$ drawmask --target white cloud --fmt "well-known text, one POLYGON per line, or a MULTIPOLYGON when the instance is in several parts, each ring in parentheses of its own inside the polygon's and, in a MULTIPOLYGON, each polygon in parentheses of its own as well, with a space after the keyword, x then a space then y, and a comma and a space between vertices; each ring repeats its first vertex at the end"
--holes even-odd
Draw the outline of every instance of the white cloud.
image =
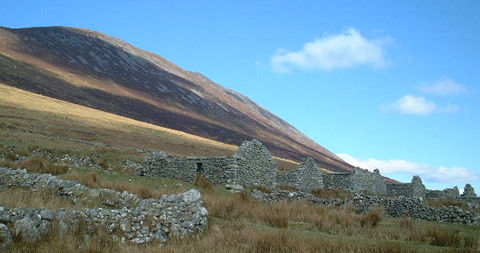
POLYGON ((282 73, 286 73, 290 71, 292 67, 297 67, 306 70, 329 70, 337 68, 346 68, 361 65, 369 65, 375 67, 380 67, 386 65, 385 54, 383 47, 384 43, 388 38, 377 40, 369 40, 362 36, 359 31, 352 28, 340 34, 327 36, 305 44, 301 50, 294 52, 288 52, 284 50, 279 50, 271 57, 271 66, 277 72, 282 73))
POLYGON ((453 167, 449 168, 445 167, 436 167, 431 165, 398 159, 394 160, 379 160, 371 158, 366 160, 357 159, 347 154, 336 154, 341 158, 352 165, 367 169, 372 171, 376 168, 378 168, 382 174, 397 173, 407 173, 413 175, 419 175, 428 181, 435 182, 444 182, 453 183, 477 181, 480 180, 480 176, 474 172, 462 167, 453 167))
POLYGON ((458 83, 451 79, 447 78, 444 78, 437 81, 432 84, 424 84, 416 88, 421 92, 426 94, 443 95, 452 95, 464 93, 467 91, 466 87, 463 85, 458 83))
POLYGON ((431 114, 436 112, 441 113, 453 113, 458 111, 459 109, 458 105, 448 104, 445 106, 439 106, 435 103, 426 99, 422 96, 416 96, 408 94, 403 97, 392 103, 381 105, 381 110, 385 112, 394 112, 402 114, 423 116, 431 114))

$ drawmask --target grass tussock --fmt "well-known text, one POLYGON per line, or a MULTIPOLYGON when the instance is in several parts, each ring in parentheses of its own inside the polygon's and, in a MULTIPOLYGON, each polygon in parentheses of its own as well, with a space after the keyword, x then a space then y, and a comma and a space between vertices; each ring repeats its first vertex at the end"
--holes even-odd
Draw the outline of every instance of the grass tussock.
POLYGON ((144 185, 132 183, 122 182, 118 182, 112 183, 114 182, 103 181, 99 179, 98 173, 94 171, 91 171, 86 173, 77 173, 79 172, 70 173, 66 178, 70 180, 74 180, 79 182, 82 184, 91 188, 103 188, 112 189, 121 192, 126 191, 135 194, 141 198, 159 198, 165 194, 162 192, 156 192, 152 191, 144 185))
POLYGON ((196 178, 195 179, 194 185, 201 189, 205 191, 212 192, 213 190, 213 185, 208 178, 207 179, 204 175, 198 174, 196 178))
POLYGON ((315 189, 311 191, 312 194, 317 197, 322 198, 337 198, 344 199, 348 198, 352 196, 352 193, 339 189, 335 188, 323 189, 318 188, 320 189, 315 189))
POLYGON ((251 222, 264 224, 270 226, 280 228, 288 228, 289 224, 295 222, 308 223, 320 230, 325 231, 347 231, 353 233, 365 228, 375 227, 381 220, 383 216, 383 211, 379 208, 375 208, 364 214, 355 214, 353 207, 349 206, 337 209, 312 204, 305 201, 262 203, 255 199, 244 197, 245 193, 241 194, 237 194, 234 198, 204 195, 205 204, 211 215, 220 219, 235 220, 247 220, 251 222))
POLYGON ((22 189, 9 188, 0 191, 0 206, 4 206, 11 209, 18 207, 35 208, 44 207, 48 209, 58 209, 60 208, 73 209, 77 210, 85 207, 81 205, 73 203, 73 202, 67 199, 57 196, 52 192, 47 191, 39 192, 34 192, 22 189))
POLYGON ((17 169, 25 169, 31 173, 46 173, 54 175, 58 175, 66 173, 68 171, 68 167, 63 165, 59 165, 55 164, 47 159, 40 157, 31 157, 24 160, 15 162, 11 159, 7 159, 0 164, 0 166, 17 169))

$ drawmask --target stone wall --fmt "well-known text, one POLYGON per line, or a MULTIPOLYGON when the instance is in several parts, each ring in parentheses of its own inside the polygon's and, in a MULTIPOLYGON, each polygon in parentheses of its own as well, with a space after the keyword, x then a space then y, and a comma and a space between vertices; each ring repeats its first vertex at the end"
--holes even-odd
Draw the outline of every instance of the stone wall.
POLYGON ((304 162, 299 165, 295 170, 290 171, 286 173, 279 173, 277 176, 277 186, 290 186, 295 188, 306 192, 310 192, 315 189, 324 189, 323 180, 323 173, 317 166, 315 162, 312 158, 307 158, 304 162))
POLYGON ((368 194, 369 195, 357 194, 347 199, 333 198, 318 198, 309 193, 299 192, 280 191, 269 193, 254 190, 252 196, 261 201, 273 201, 296 200, 306 200, 318 205, 337 207, 349 205, 354 205, 356 213, 363 213, 375 206, 379 206, 383 207, 386 215, 393 217, 399 217, 406 215, 415 219, 442 222, 480 225, 480 216, 475 212, 463 210, 455 206, 447 206, 440 208, 434 208, 429 206, 420 198, 411 198, 402 196, 394 197, 381 196, 368 194))
POLYGON ((421 178, 418 176, 414 176, 412 179, 411 183, 397 184, 387 184, 387 191, 389 195, 398 196, 402 196, 414 198, 419 198, 419 197, 424 199, 426 195, 426 189, 422 182, 421 178))
POLYGON ((254 140, 250 141, 244 141, 236 152, 233 157, 238 159, 238 165, 237 182, 245 186, 254 186, 258 185, 273 189, 276 187, 276 182, 278 167, 269 150, 258 140, 254 140))
MULTIPOLYGON (((4 243, 5 238, 21 238, 26 241, 31 242, 37 241, 50 232, 53 224, 58 224, 59 237, 69 232, 69 228, 75 228, 81 220, 86 226, 83 232, 91 234, 101 227, 111 234, 114 239, 136 243, 143 243, 151 241, 163 243, 173 236, 183 237, 203 230, 207 224, 207 210, 202 206, 201 195, 197 190, 193 189, 184 193, 164 196, 158 199, 142 199, 133 194, 105 189, 95 189, 89 188, 75 181, 63 180, 49 174, 30 174, 23 170, 14 170, 0 167, 0 195, 2 188, 20 188, 36 192, 43 191, 63 197, 78 203, 87 203, 91 202, 98 203, 105 208, 93 208, 77 211, 60 209, 54 210, 21 208, 9 209, 0 206, 0 236, 4 236, 0 242, 4 243)), ((2 247, 10 247, 7 245, 0 245, 2 247)))
POLYGON ((274 188, 276 184, 277 169, 277 165, 267 148, 258 140, 244 141, 233 157, 183 157, 173 156, 161 151, 152 153, 145 158, 145 163, 139 174, 146 176, 167 177, 180 179, 189 182, 194 182, 197 175, 201 174, 216 184, 239 184, 245 186, 251 186, 260 185, 270 188, 274 188))
POLYGON ((363 193, 382 194, 386 194, 387 190, 384 178, 380 174, 378 170, 376 170, 373 172, 363 169, 356 167, 353 172, 349 173, 333 173, 324 175, 324 180, 326 188, 336 188, 344 190, 355 193, 363 193))
POLYGON ((237 159, 228 157, 183 157, 173 156, 161 151, 149 154, 145 159, 145 165, 142 169, 141 175, 147 176, 166 177, 174 178, 190 182, 194 182, 198 174, 200 174, 206 177, 213 183, 218 184, 233 183, 237 177, 237 159))
POLYGON ((426 190, 426 198, 443 199, 451 199, 458 200, 460 197, 460 195, 458 187, 455 186, 454 188, 447 188, 443 190, 426 190))

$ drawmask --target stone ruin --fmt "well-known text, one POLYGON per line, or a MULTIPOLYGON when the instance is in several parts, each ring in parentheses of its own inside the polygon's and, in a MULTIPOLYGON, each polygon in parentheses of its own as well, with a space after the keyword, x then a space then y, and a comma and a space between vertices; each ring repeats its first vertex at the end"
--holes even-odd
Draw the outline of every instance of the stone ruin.
POLYGON ((202 175, 215 184, 236 184, 244 186, 263 186, 271 189, 275 188, 278 168, 276 163, 268 149, 258 140, 244 141, 232 157, 179 157, 170 155, 164 152, 155 152, 146 157, 144 167, 140 170, 138 174, 146 176, 166 177, 175 178, 189 182, 194 182, 198 175, 202 175))
POLYGON ((380 174, 378 169, 374 170, 374 173, 367 170, 356 167, 353 172, 341 173, 328 173, 324 174, 324 181, 326 188, 335 188, 355 193, 378 194, 386 194, 387 190, 385 180, 380 174))
POLYGON ((477 196, 474 189, 470 184, 466 184, 464 190, 463 194, 460 196, 464 199, 475 198, 477 198, 477 196))
POLYGON ((426 195, 426 188, 423 184, 422 179, 418 176, 413 176, 411 183, 395 184, 387 184, 387 191, 389 195, 397 196, 401 196, 413 198, 420 198, 425 199, 426 195))
MULTIPOLYGON (((198 175, 202 175, 215 184, 223 184, 233 192, 244 191, 243 187, 262 186, 273 190, 293 188, 308 194, 313 190, 334 188, 344 190, 360 196, 383 196, 388 200, 382 200, 384 204, 388 202, 390 198, 400 197, 413 200, 417 199, 423 202, 425 198, 448 198, 460 200, 473 207, 480 206, 480 199, 476 195, 471 185, 467 184, 461 197, 457 187, 440 191, 427 190, 419 176, 414 176, 410 183, 398 184, 387 182, 377 169, 372 172, 356 167, 352 172, 334 173, 323 172, 312 158, 308 158, 293 170, 286 172, 280 172, 271 154, 262 143, 256 140, 244 142, 232 157, 183 157, 173 156, 163 152, 155 152, 146 157, 144 165, 139 174, 146 176, 167 177, 176 178, 193 183, 198 175)), ((408 211, 418 217, 431 217, 420 215, 413 211, 408 211)), ((446 210, 442 215, 447 215, 450 211, 446 210)), ((412 210, 418 205, 412 205, 412 210)))
POLYGON ((290 186, 295 188, 306 192, 310 192, 316 189, 324 189, 323 177, 323 173, 317 166, 315 162, 312 158, 307 158, 304 162, 300 164, 297 168, 291 171, 284 173, 278 173, 277 178, 277 186, 290 186))
POLYGON ((0 167, 0 188, 17 188, 35 192, 45 191, 81 204, 97 203, 102 207, 96 208, 84 208, 80 210, 68 210, 64 209, 50 210, 43 208, 20 208, 8 209, 0 206, 0 250, 10 248, 13 238, 19 238, 27 242, 36 242, 51 232, 53 227, 56 223, 59 238, 63 237, 73 229, 78 228, 80 221, 85 227, 84 232, 87 237, 99 229, 105 229, 116 241, 137 243, 156 242, 161 244, 173 237, 184 237, 204 230, 207 225, 207 211, 202 204, 200 192, 196 188, 181 194, 165 195, 158 199, 142 199, 133 194, 106 189, 96 189, 87 187, 75 181, 63 180, 49 174, 31 174, 23 170, 16 170, 0 167))

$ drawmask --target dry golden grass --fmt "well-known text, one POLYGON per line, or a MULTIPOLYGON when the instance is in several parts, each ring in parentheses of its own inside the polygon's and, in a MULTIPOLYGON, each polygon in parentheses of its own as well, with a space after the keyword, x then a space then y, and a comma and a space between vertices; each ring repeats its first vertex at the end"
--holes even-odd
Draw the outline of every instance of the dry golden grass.
POLYGON ((69 200, 61 197, 56 196, 53 192, 43 191, 45 192, 34 192, 22 189, 12 188, 8 188, 6 189, 0 190, 0 206, 4 206, 8 208, 22 207, 31 208, 35 208, 44 207, 48 209, 57 209, 61 208, 72 209, 80 209, 85 207, 81 205, 76 204, 69 200))
POLYGON ((204 176, 200 174, 196 177, 194 184, 196 186, 205 191, 212 192, 213 190, 213 184, 204 176))
POLYGON ((233 145, 226 144, 179 131, 158 126, 109 113, 75 104, 52 98, 29 92, 9 86, 0 83, 0 99, 3 105, 18 108, 41 112, 52 113, 59 117, 74 118, 78 123, 87 125, 92 127, 116 131, 120 130, 126 132, 135 131, 141 128, 145 134, 146 131, 154 131, 164 135, 168 135, 172 138, 188 143, 201 143, 202 145, 213 146, 218 149, 234 151, 237 147, 233 145))
POLYGON ((31 173, 48 173, 54 175, 58 175, 66 173, 68 171, 68 167, 63 165, 57 165, 48 160, 41 157, 30 157, 30 158, 17 162, 15 162, 7 158, 4 161, 0 162, 0 166, 16 169, 25 169, 31 173))
POLYGON ((126 191, 135 194, 141 198, 159 198, 165 194, 164 192, 152 191, 147 187, 143 185, 139 184, 135 184, 124 182, 111 182, 98 180, 100 179, 96 171, 89 171, 91 172, 83 173, 73 172, 63 177, 66 179, 78 181, 78 182, 91 188, 105 188, 115 190, 121 192, 126 191))

